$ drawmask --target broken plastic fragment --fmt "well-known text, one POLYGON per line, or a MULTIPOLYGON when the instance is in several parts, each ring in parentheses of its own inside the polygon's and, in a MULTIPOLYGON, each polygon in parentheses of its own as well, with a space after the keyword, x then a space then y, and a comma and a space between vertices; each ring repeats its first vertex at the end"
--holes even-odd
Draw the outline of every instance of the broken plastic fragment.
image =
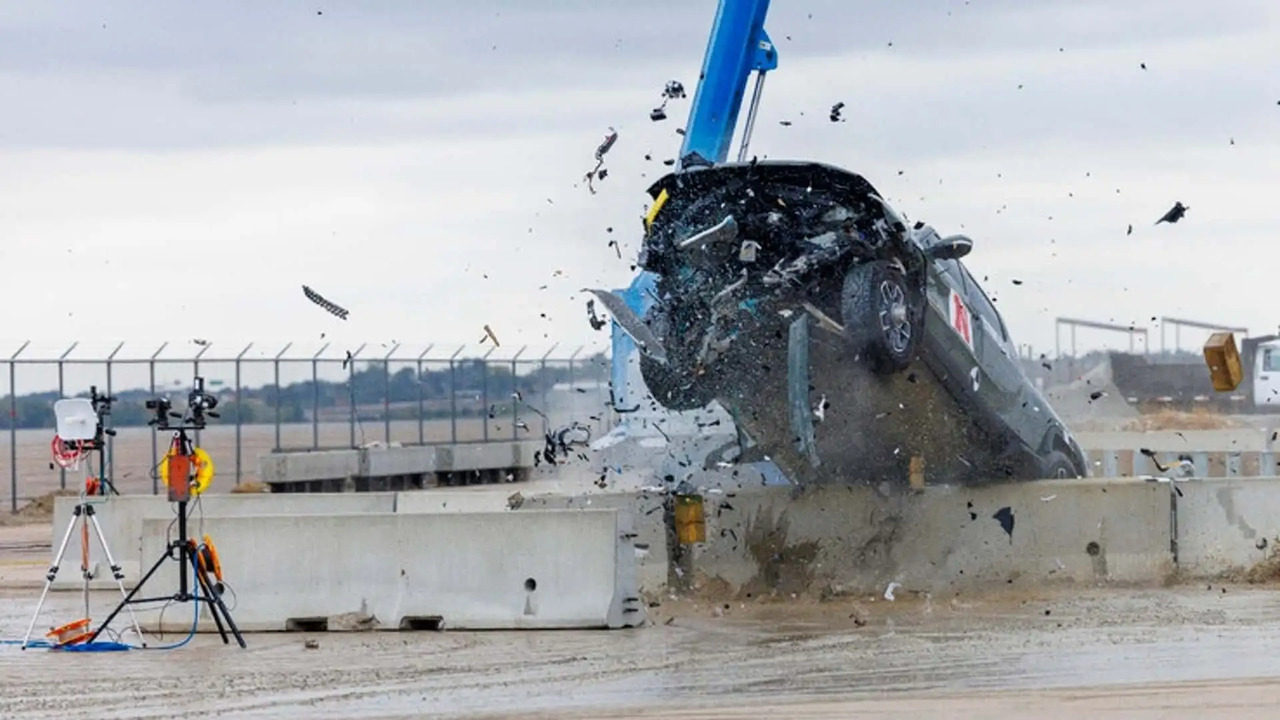
POLYGON ((895 590, 903 586, 897 582, 890 582, 887 587, 884 593, 884 599, 888 601, 895 601, 895 596, 894 594, 895 590))
POLYGON ((582 292, 588 292, 594 295, 613 316, 614 322, 635 341, 640 351, 664 365, 667 361, 667 354, 660 340, 635 312, 617 295, 606 290, 584 288, 582 292))

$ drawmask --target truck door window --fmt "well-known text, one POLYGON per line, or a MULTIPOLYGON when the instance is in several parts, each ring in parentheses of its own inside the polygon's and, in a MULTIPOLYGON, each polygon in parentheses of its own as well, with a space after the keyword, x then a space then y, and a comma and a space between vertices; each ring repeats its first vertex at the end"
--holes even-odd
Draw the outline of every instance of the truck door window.
POLYGON ((1264 350, 1263 361, 1263 372, 1280 372, 1280 349, 1270 348, 1264 350))
POLYGON ((991 327, 995 328, 1000 334, 1001 341, 1007 341, 1008 336, 1000 316, 994 305, 963 264, 957 262, 965 277, 965 281, 969 291, 968 295, 977 312, 981 313, 991 327))

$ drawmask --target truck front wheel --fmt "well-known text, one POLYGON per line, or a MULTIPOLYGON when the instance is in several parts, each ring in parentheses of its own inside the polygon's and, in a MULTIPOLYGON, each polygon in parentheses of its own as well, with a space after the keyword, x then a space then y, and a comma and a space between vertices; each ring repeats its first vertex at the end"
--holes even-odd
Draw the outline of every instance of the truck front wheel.
POLYGON ((922 328, 914 293, 902 272, 883 261, 871 261, 854 265, 846 275, 842 291, 841 304, 842 318, 854 352, 858 357, 867 359, 874 371, 883 374, 892 374, 905 369, 914 357, 922 328))

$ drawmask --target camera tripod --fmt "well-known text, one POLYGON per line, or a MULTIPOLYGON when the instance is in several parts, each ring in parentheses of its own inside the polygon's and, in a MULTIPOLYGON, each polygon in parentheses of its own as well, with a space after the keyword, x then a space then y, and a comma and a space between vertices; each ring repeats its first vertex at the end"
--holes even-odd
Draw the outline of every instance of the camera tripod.
MULTIPOLYGON (((123 582, 124 575, 111 552, 96 516, 94 506, 106 501, 90 502, 88 498, 96 494, 105 495, 110 491, 117 494, 113 485, 105 476, 106 452, 105 436, 115 435, 115 430, 107 427, 111 404, 116 398, 97 394, 96 386, 91 388, 91 401, 96 416, 96 424, 93 438, 85 443, 85 448, 98 454, 99 475, 96 482, 87 481, 76 505, 54 559, 46 575, 46 581, 22 644, 23 650, 29 646, 31 636, 52 584, 56 578, 65 556, 72 535, 78 524, 81 531, 81 573, 83 581, 85 624, 90 614, 90 602, 89 582, 92 578, 90 562, 90 526, 106 558, 113 577, 122 596, 127 597, 123 582)), ((136 617, 130 608, 130 615, 135 632, 141 640, 142 634, 136 617)), ((83 635, 70 641, 83 639, 83 635)))
MULTIPOLYGON (((187 603, 191 602, 206 603, 224 644, 229 644, 232 634, 241 648, 247 648, 246 643, 221 597, 222 587, 210 577, 212 563, 206 545, 197 543, 188 537, 188 505, 191 495, 194 469, 191 460, 196 451, 187 431, 203 429, 206 409, 213 406, 204 396, 198 402, 191 400, 191 414, 181 425, 169 425, 169 416, 181 416, 169 412, 168 401, 148 402, 148 406, 157 412, 152 422, 160 430, 174 430, 168 464, 168 499, 177 506, 178 537, 168 543, 167 548, 88 641, 95 640, 119 613, 135 604, 161 602, 187 603), (142 598, 135 597, 168 560, 176 560, 179 565, 178 591, 172 595, 142 598)), ((197 388, 203 389, 202 379, 197 377, 197 388)))

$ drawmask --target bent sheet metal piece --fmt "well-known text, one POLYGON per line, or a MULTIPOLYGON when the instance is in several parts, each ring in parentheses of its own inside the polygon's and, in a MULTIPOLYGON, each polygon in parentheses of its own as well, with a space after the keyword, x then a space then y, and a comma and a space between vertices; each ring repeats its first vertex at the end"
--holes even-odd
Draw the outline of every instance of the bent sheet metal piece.
POLYGON ((585 288, 583 292, 592 293, 611 314, 618 326, 634 340, 639 350, 664 365, 667 361, 667 354, 660 340, 635 312, 625 302, 620 296, 606 290, 585 288))

